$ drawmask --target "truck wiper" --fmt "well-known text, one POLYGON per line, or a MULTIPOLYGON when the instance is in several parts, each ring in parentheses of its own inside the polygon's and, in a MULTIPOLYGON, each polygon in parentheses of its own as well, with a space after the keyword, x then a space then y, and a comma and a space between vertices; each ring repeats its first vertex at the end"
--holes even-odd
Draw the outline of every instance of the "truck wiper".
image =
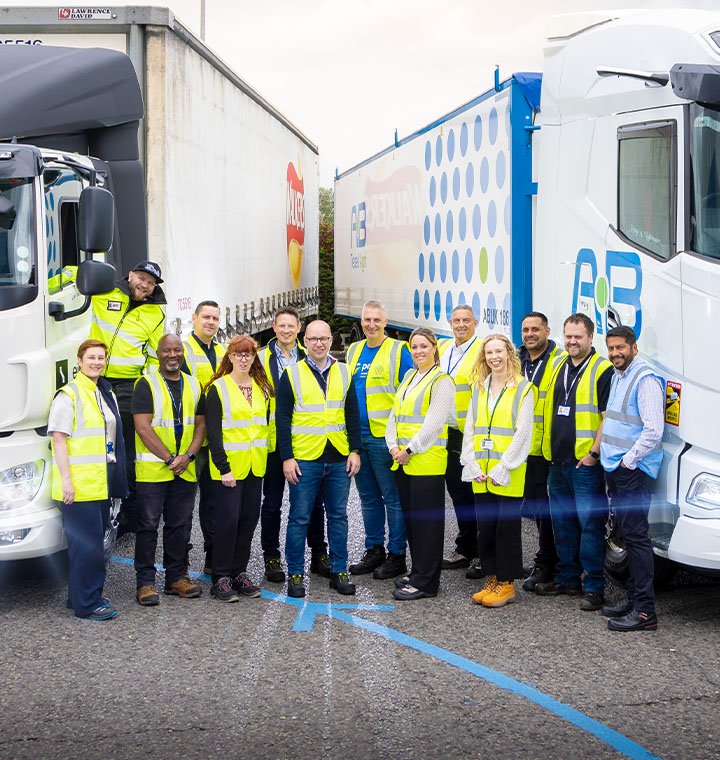
POLYGON ((670 75, 662 72, 654 72, 638 70, 610 67, 601 67, 597 69, 597 74, 602 77, 617 76, 623 76, 646 81, 646 83, 650 83, 661 86, 666 86, 670 79, 670 75))

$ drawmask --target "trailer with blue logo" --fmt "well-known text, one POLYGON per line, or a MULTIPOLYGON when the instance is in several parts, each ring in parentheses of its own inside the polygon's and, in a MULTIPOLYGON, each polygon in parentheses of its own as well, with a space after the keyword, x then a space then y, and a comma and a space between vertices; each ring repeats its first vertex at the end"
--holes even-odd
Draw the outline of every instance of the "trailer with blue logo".
POLYGON ((554 336, 560 336, 564 319, 573 312, 585 313, 594 321, 596 348, 603 353, 607 330, 622 323, 635 329, 641 353, 666 380, 665 455, 651 517, 652 540, 659 558, 720 573, 720 401, 716 353, 705 338, 720 317, 720 13, 685 9, 580 13, 556 17, 549 27, 542 74, 516 74, 495 83, 494 88, 338 176, 335 187, 335 309, 338 314, 358 319, 364 301, 377 298, 386 304, 390 326, 402 331, 425 325, 441 335, 450 335, 449 317, 456 304, 470 304, 479 320, 478 336, 502 331, 519 344, 521 317, 532 308, 547 313, 554 336))

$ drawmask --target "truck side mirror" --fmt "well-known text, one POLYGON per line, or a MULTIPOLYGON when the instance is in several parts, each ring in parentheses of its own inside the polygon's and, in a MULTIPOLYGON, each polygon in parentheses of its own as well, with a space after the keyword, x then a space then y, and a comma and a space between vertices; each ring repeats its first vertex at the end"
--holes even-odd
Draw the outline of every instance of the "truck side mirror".
POLYGON ((79 248, 88 253, 103 253, 108 251, 112 245, 114 230, 114 219, 115 213, 113 196, 108 190, 95 186, 84 188, 80 195, 78 226, 79 248))
POLYGON ((0 228, 6 230, 11 230, 14 225, 16 217, 16 210, 14 205, 8 198, 0 196, 0 228))
POLYGON ((87 260, 80 263, 77 272, 76 284, 79 292, 86 296, 91 296, 106 293, 111 291, 115 288, 116 272, 114 267, 110 264, 103 262, 91 260, 87 260))

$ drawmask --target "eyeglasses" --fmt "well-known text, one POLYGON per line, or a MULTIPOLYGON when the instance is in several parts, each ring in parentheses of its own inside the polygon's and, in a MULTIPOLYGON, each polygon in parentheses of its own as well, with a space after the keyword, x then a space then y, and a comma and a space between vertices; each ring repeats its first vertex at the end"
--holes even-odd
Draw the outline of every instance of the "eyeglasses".
POLYGON ((230 356, 240 361, 248 361, 253 359, 257 354, 241 353, 232 353, 230 356))
POLYGON ((332 340, 332 336, 323 336, 319 337, 306 337, 307 342, 316 344, 318 343, 327 344, 332 340))

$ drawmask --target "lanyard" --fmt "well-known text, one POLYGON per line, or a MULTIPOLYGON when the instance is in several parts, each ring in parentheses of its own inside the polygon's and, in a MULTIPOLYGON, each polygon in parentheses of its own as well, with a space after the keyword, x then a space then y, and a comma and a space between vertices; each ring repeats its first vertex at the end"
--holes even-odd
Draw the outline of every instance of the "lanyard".
POLYGON ((540 357, 538 363, 534 371, 531 376, 529 370, 531 362, 527 362, 526 365, 525 377, 529 382, 534 384, 535 379, 538 373, 545 363, 545 359, 540 357))
POLYGON ((182 407, 183 385, 183 376, 180 377, 180 396, 179 403, 176 404, 175 398, 165 377, 161 375, 162 376, 169 394, 174 415, 174 423, 176 428, 182 424, 182 407))
POLYGON ((566 363, 563 381, 565 394, 564 405, 567 406, 569 397, 575 384, 579 379, 584 371, 592 356, 591 353, 579 368, 576 373, 568 389, 569 364, 570 360, 566 363))
POLYGON ((470 342, 465 350, 465 351, 458 349, 460 351, 460 355, 456 362, 451 365, 453 354, 455 347, 454 343, 451 347, 448 357, 448 369, 447 374, 453 376, 453 372, 457 367, 464 357, 466 352, 472 345, 476 341, 477 336, 475 336, 470 342))
MULTIPOLYGON (((402 401, 406 400, 405 399, 406 395, 413 386, 413 382, 417 376, 419 371, 416 369, 414 374, 410 379, 402 395, 402 401)), ((416 385, 417 385, 438 365, 434 365, 424 373, 416 385)))
POLYGON ((493 407, 492 412, 490 410, 490 389, 488 388, 487 398, 486 398, 488 417, 489 415, 488 430, 488 436, 490 433, 495 412, 505 391, 507 386, 504 385, 493 407))

